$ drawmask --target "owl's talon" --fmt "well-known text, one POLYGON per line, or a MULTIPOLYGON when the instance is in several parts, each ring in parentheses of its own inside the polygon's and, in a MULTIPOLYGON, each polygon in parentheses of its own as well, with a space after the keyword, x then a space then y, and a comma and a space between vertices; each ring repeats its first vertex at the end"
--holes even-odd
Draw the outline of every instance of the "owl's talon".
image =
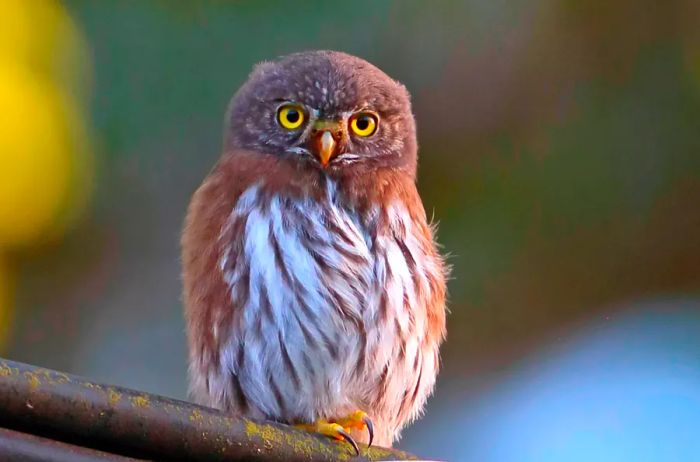
POLYGON ((320 419, 312 424, 300 424, 294 425, 298 428, 308 431, 320 433, 338 440, 344 440, 352 445, 357 455, 360 454, 359 446, 344 427, 338 423, 334 422, 330 422, 320 419))
POLYGON ((360 455, 360 451, 358 446, 354 439, 343 429, 339 429, 338 428, 337 433, 341 435, 345 440, 346 441, 352 445, 355 451, 358 456, 360 455))
POLYGON ((370 418, 366 415, 362 418, 367 428, 369 436, 368 447, 371 447, 374 437, 374 433, 373 424, 370 418))
POLYGON ((368 446, 371 446, 374 438, 374 430, 372 421, 364 411, 358 410, 345 417, 335 421, 346 429, 355 429, 362 430, 367 429, 369 435, 368 446))

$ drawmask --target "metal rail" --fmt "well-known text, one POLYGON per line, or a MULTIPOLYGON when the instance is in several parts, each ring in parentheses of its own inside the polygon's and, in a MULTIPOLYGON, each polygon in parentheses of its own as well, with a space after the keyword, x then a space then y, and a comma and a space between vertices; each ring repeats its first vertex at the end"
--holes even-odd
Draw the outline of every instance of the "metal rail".
MULTIPOLYGON (((19 444, 36 449, 44 443, 58 445, 62 450, 85 449, 82 460, 130 460, 122 457, 158 460, 303 462, 416 460, 415 456, 400 451, 361 445, 361 455, 356 457, 351 445, 280 424, 254 421, 228 416, 219 411, 176 400, 109 385, 98 384, 79 377, 7 360, 0 359, 0 427, 34 435, 38 438, 6 431, 0 434, 0 455, 10 447, 7 442, 13 439, 19 444), (110 455, 119 455, 123 458, 103 459, 110 455)), ((22 460, 39 460, 60 461, 69 459, 27 458, 22 460)))
POLYGON ((103 452, 92 449, 69 444, 7 429, 0 428, 0 460, 20 462, 136 462, 143 461, 143 459, 136 459, 103 452))

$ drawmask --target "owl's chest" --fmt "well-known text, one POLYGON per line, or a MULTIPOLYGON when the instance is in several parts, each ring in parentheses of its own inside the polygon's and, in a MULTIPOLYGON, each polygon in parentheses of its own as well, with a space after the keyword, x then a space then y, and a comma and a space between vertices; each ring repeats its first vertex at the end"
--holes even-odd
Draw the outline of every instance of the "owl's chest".
POLYGON ((247 327, 275 329, 292 335, 296 331, 305 334, 298 326, 304 326, 310 334, 328 332, 329 328, 341 326, 346 323, 362 323, 364 309, 371 306, 370 299, 375 287, 374 267, 376 260, 368 227, 356 212, 337 203, 331 191, 322 200, 307 198, 294 198, 281 195, 264 196, 254 186, 240 197, 222 235, 226 234, 220 265, 226 281, 229 285, 235 306, 242 310, 243 322, 247 327))
MULTIPOLYGON (((335 412, 371 395, 368 390, 383 381, 384 388, 393 386, 386 381, 388 364, 396 364, 400 367, 416 367, 426 321, 425 300, 429 288, 423 269, 427 261, 401 205, 363 217, 339 203, 330 189, 324 200, 264 195, 254 186, 241 196, 220 236, 221 254, 219 265, 228 288, 234 313, 233 331, 222 357, 222 367, 237 371, 242 392, 266 416, 294 415, 306 418, 335 412), (376 224, 377 216, 387 216, 385 224, 376 224), (348 382, 349 376, 359 379, 348 382)), ((402 382, 396 384, 399 395, 405 391, 402 382)))

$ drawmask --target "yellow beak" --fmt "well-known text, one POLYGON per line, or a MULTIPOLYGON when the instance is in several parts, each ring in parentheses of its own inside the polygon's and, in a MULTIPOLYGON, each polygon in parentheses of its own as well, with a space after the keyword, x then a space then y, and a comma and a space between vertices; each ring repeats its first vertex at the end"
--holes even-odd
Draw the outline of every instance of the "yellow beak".
POLYGON ((323 167, 327 166, 330 160, 335 153, 336 143, 335 139, 330 131, 324 130, 321 135, 318 139, 318 158, 323 167))
POLYGON ((316 155, 321 165, 325 167, 329 164, 332 158, 336 155, 339 148, 338 144, 342 137, 342 121, 323 119, 319 119, 314 122, 312 133, 312 148, 316 155))

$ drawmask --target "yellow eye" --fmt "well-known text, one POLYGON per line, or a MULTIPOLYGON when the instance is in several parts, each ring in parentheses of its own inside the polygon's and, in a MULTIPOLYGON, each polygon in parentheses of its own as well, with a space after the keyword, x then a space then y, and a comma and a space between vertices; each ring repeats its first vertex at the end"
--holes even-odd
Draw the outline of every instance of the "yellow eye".
POLYGON ((293 104, 287 104, 280 107, 278 110, 277 118, 281 126, 289 130, 294 130, 298 128, 303 124, 305 117, 304 112, 301 106, 293 104))
POLYGON ((371 113, 358 113, 351 118, 350 123, 350 127, 355 134, 361 137, 368 137, 375 133, 378 123, 378 117, 371 113))

